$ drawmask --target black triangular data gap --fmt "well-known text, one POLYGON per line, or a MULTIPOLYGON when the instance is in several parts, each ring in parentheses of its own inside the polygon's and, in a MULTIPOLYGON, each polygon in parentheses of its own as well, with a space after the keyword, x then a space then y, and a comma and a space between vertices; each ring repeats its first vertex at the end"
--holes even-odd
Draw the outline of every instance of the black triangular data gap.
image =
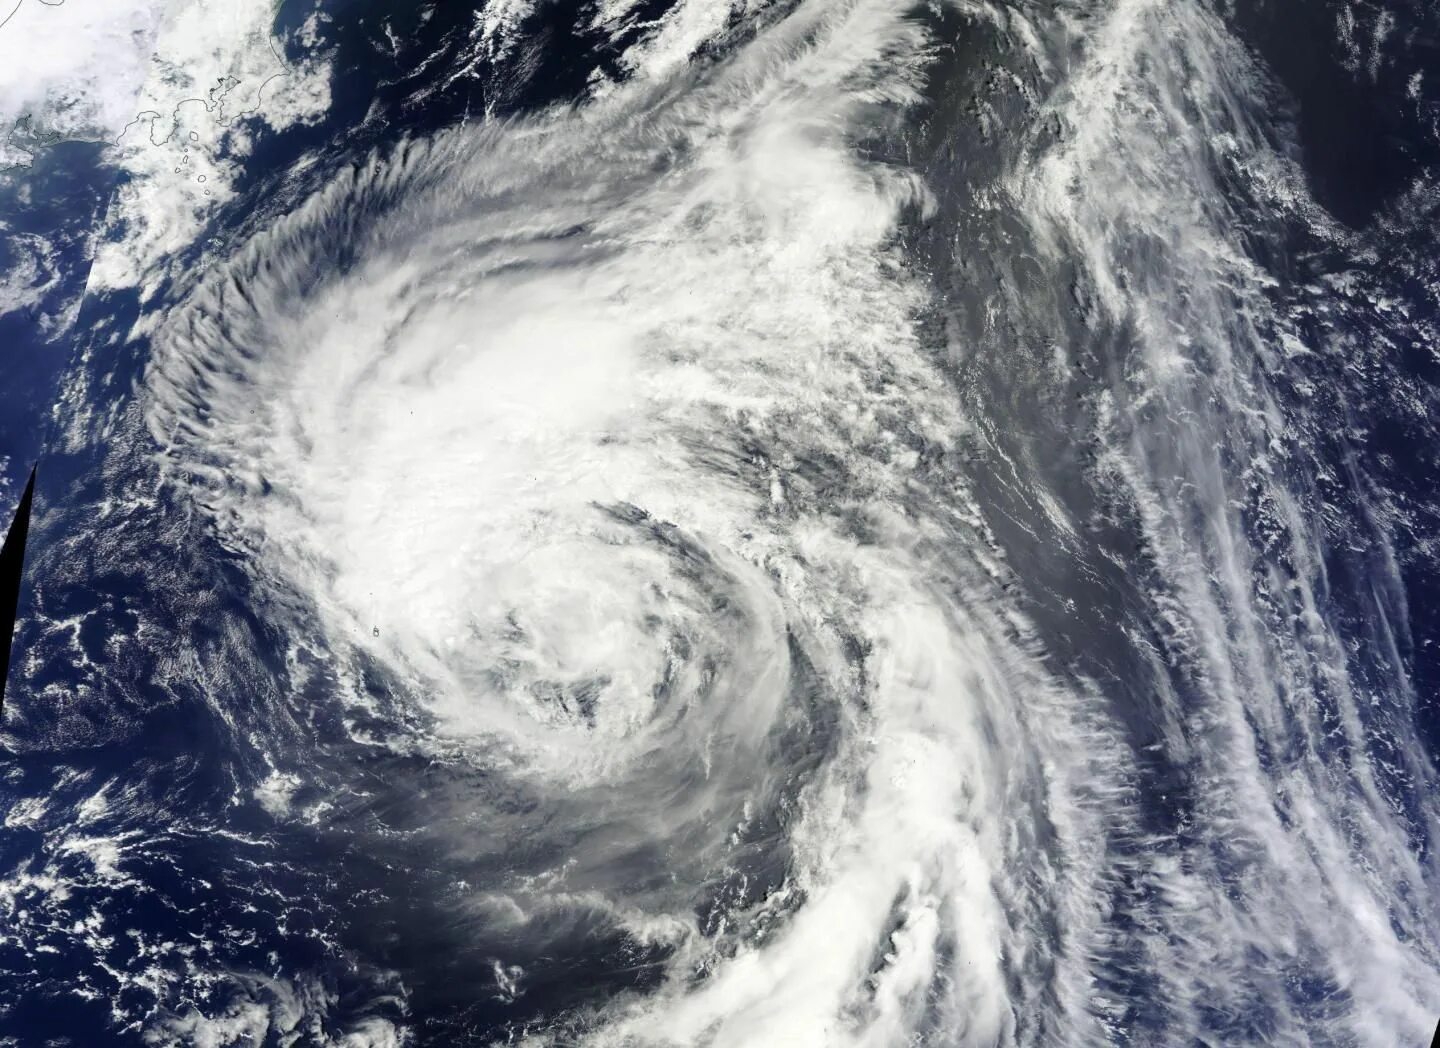
POLYGON ((0 715, 3 715, 5 689, 8 682, 9 665, 23 572, 25 551, 38 463, 31 471, 27 484, 3 544, 0 548, 0 715))

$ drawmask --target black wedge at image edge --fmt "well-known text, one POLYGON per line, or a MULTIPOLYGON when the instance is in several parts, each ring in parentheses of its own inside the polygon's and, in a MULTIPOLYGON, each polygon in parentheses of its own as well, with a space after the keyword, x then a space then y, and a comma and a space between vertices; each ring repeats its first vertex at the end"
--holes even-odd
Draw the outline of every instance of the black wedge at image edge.
POLYGON ((8 676, 12 641, 17 612, 36 471, 36 467, 32 467, 29 479, 0 552, 0 615, 4 616, 0 623, 0 712, 2 712, 8 676))

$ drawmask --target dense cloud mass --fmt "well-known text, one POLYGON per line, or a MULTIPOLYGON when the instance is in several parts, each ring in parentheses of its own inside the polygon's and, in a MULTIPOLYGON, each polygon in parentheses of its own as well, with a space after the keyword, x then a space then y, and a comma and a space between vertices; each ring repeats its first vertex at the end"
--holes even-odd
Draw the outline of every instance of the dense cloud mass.
MULTIPOLYGON (((9 978, 54 953, 41 995, 77 977, 97 1028, 139 1044, 750 1046, 1245 1043, 1422 1044, 1440 1015, 1439 805, 1428 594, 1433 593, 1434 211, 1440 198, 1423 163, 1343 193, 1262 17, 1193 0, 899 6, 886 0, 678 3, 574 10, 497 2, 461 20, 367 4, 280 8, 272 51, 293 94, 227 119, 214 204, 192 195, 162 223, 158 161, 133 159, 98 245, 52 440, 65 454, 42 535, 19 712, 7 722, 12 872, 0 885, 9 978), (400 68, 365 97, 345 72, 358 26, 400 68)), ((1413 110, 1413 158, 1440 142, 1410 37, 1373 26, 1374 64, 1357 64, 1353 13, 1312 40, 1314 69, 1413 110)), ((24 1040, 33 1013, 7 996, 0 1031, 24 1040)))

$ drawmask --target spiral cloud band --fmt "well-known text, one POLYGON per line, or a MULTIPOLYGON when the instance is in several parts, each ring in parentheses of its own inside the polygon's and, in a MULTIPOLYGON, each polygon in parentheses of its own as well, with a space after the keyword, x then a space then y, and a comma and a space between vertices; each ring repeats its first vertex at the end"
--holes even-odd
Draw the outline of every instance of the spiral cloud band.
MULTIPOLYGON (((1440 1003, 1434 876, 1411 849, 1416 826, 1368 755, 1364 687, 1323 604, 1323 539, 1304 509, 1311 483, 1274 387, 1288 363, 1270 348, 1286 327, 1219 191, 1217 169, 1300 216, 1309 209, 1284 152, 1245 116, 1263 90, 1247 56, 1200 3, 1118 0, 1087 17, 960 3, 951 12, 1010 35, 1045 82, 1046 125, 970 209, 1005 214, 1018 259, 1084 304, 1095 332, 1125 332, 1130 356, 1090 388, 1092 478, 1137 528, 1152 586, 1123 616, 1070 599, 1075 625, 1143 653, 1160 734, 1138 745, 1106 680, 1063 666, 1021 599, 974 470, 1029 470, 991 437, 1001 407, 962 381, 969 352, 1028 375, 1041 413, 1071 370, 1053 361, 1064 334, 1039 305, 973 339, 959 319, 936 322, 937 291, 911 248, 943 202, 895 142, 921 108, 936 61, 934 17, 880 0, 814 0, 718 26, 691 0, 627 57, 633 74, 583 106, 467 123, 359 161, 215 262, 156 329, 144 405, 163 471, 255 581, 267 615, 293 635, 292 661, 325 651, 357 747, 415 756, 446 770, 443 786, 422 792, 436 865, 456 872, 455 919, 496 940, 493 993, 522 995, 578 937, 609 939, 649 980, 585 997, 523 1043, 642 1045, 1098 1044, 1159 1035, 1174 1044, 1258 1023, 1280 1044, 1321 1029, 1343 1043, 1419 1043, 1440 1003), (1149 812, 1154 751, 1184 768, 1185 811, 1163 826, 1149 812), (676 66, 704 42, 714 59, 676 66)), ((1071 494, 1032 475, 1029 496, 1056 537, 1050 555, 1078 560, 1087 526, 1071 494)), ((1403 777, 1434 783, 1434 768, 1413 755, 1403 777)), ((307 768, 277 759, 276 777, 304 781, 307 768)), ((312 819, 345 819, 339 799, 312 819)))

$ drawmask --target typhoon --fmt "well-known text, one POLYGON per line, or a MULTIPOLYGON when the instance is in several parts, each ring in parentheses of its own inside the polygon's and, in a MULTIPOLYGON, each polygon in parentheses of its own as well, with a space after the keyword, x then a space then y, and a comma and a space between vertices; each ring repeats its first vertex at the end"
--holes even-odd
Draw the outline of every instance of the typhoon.
POLYGON ((235 117, 224 171, 164 228, 141 175, 122 178, 74 327, 78 346, 52 424, 55 459, 7 715, 3 1043, 676 1048, 1178 1044, 1422 1045, 1440 1018, 1439 657, 1440 502, 1432 491, 1439 369, 1437 16, 1420 6, 1225 5, 1196 0, 880 1, 876 0, 483 6, 281 5, 273 30, 296 84, 331 62, 331 102, 270 130, 235 117))

